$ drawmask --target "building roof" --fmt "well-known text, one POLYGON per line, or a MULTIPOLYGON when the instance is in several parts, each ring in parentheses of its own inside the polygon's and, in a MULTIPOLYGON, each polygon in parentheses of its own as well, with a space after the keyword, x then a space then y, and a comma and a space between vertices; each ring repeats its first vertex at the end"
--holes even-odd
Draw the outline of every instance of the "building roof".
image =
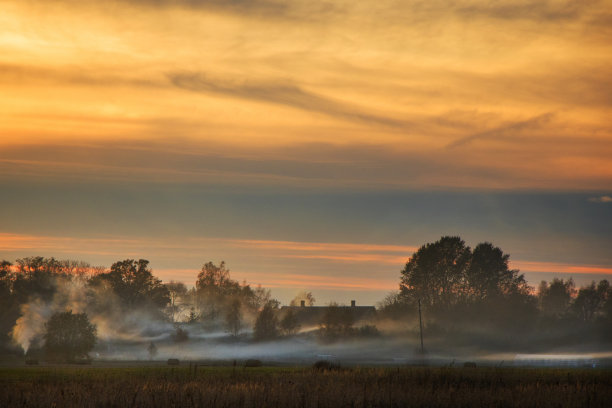
POLYGON ((376 310, 374 306, 284 306, 279 310, 283 315, 290 310, 296 315, 296 319, 303 325, 308 324, 318 325, 322 320, 326 312, 332 308, 336 308, 343 313, 350 313, 352 319, 355 323, 359 321, 374 317, 376 310))

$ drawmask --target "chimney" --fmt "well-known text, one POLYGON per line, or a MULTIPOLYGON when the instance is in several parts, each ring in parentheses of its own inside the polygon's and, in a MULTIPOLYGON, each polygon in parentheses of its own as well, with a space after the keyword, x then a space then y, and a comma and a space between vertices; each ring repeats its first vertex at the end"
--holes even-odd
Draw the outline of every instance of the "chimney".
POLYGON ((300 305, 301 307, 305 307, 305 300, 301 300, 301 304, 300 305))
POLYGON ((351 307, 355 307, 356 305, 356 301, 355 300, 351 300, 351 307))

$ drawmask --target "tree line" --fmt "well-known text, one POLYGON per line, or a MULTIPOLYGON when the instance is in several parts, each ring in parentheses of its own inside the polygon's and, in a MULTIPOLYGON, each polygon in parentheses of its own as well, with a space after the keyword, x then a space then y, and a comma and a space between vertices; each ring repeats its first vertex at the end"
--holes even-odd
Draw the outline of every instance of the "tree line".
POLYGON ((379 306, 379 312, 393 319, 400 319, 410 315, 414 318, 420 301, 426 325, 431 333, 445 334, 473 332, 479 343, 488 337, 492 341, 503 339, 517 343, 529 344, 537 337, 539 342, 545 340, 551 345, 561 345, 588 341, 608 343, 612 340, 612 288, 606 279, 577 288, 572 278, 566 279, 555 278, 550 282, 542 281, 537 288, 529 285, 521 271, 509 268, 509 255, 489 242, 480 243, 472 249, 458 236, 446 236, 437 241, 421 246, 411 257, 401 272, 399 290, 386 297, 379 306))
MULTIPOLYGON (((83 317, 95 320, 108 320, 120 330, 127 325, 127 316, 136 312, 150 320, 174 324, 173 341, 180 342, 189 340, 189 325, 199 325, 203 330, 216 331, 223 330, 236 339, 252 326, 254 340, 267 340, 296 333, 299 329, 299 324, 293 315, 279 316, 280 302, 272 297, 270 290, 232 279, 229 270, 223 261, 218 265, 212 262, 205 263, 199 272, 193 287, 189 288, 182 282, 163 282, 153 274, 146 259, 127 259, 113 263, 110 268, 95 267, 83 262, 40 257, 28 257, 15 260, 15 264, 5 260, 0 263, 0 346, 3 352, 15 351, 18 333, 34 331, 26 325, 41 326, 36 320, 42 318, 46 319, 43 332, 26 342, 47 346, 61 337, 72 336, 87 338, 89 347, 94 347, 90 340, 97 330, 94 323, 83 324, 83 317), (43 316, 30 316, 32 309, 57 309, 51 318, 43 316), (32 302, 37 307, 29 307, 32 302)), ((299 304, 302 299, 311 305, 315 299, 310 292, 300 292, 291 304, 299 304)))
MULTIPOLYGON (((0 263, 0 344, 4 352, 14 351, 17 334, 27 332, 20 325, 34 324, 36 318, 45 320, 46 328, 27 342, 53 344, 49 328, 80 324, 95 335, 95 324, 101 317, 111 315, 120 328, 122 318, 137 310, 151 319, 174 324, 173 339, 178 342, 189 340, 189 326, 196 325, 206 331, 224 330, 230 337, 239 338, 251 327, 253 340, 266 340, 295 335, 300 331, 300 322, 291 308, 280 314, 280 302, 272 297, 270 290, 232 279, 226 263, 204 263, 191 289, 181 282, 163 282, 155 276, 146 259, 127 259, 113 263, 110 268, 95 267, 83 262, 40 257, 29 257, 0 263), (53 320, 49 315, 27 319, 33 308, 26 307, 34 300, 39 305, 55 305, 53 320), (89 317, 93 323, 87 326, 81 316, 89 317), (66 293, 66 287, 75 287, 76 291, 66 293)), ((569 344, 585 340, 608 343, 612 340, 612 290, 607 279, 577 288, 572 279, 554 279, 535 287, 529 286, 523 274, 509 267, 509 255, 488 242, 478 244, 472 249, 459 237, 444 236, 438 241, 421 246, 409 259, 400 273, 399 290, 388 295, 379 305, 375 322, 389 321, 414 332, 419 302, 422 307, 426 335, 430 338, 464 338, 477 344, 508 346, 508 342, 529 344, 544 339, 552 344, 569 344)), ((361 335, 381 335, 375 325, 368 325, 355 329, 349 312, 332 303, 324 313, 319 324, 319 338, 329 340, 361 335)), ((301 299, 311 306, 315 300, 310 292, 301 292, 291 303, 299 306, 301 299)))

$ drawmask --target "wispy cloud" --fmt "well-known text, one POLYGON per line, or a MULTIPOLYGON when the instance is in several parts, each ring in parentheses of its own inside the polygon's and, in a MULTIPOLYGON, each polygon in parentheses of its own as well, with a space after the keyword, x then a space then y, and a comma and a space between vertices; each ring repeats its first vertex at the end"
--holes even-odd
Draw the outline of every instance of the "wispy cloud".
POLYGON ((485 140, 489 139, 493 140, 508 139, 520 139, 524 138, 524 133, 533 129, 538 129, 550 122, 554 115, 554 113, 546 113, 525 120, 512 123, 490 130, 463 137, 449 144, 446 148, 454 148, 466 145, 477 140, 485 140))
POLYGON ((410 123, 386 117, 370 114, 364 110, 346 103, 333 100, 316 94, 288 81, 283 82, 237 81, 230 81, 218 78, 211 78, 201 73, 169 73, 168 77, 175 86, 189 91, 216 94, 245 99, 282 105, 313 112, 320 113, 352 121, 394 127, 408 128, 410 123))
MULTIPOLYGON (((175 138, 171 143, 162 139, 146 141, 72 143, 0 146, 0 180, 94 180, 105 183, 124 181, 164 184, 177 182, 232 187, 251 185, 305 188, 383 189, 444 187, 449 188, 488 188, 503 189, 528 188, 600 190, 611 184, 612 170, 608 165, 612 147, 602 146, 602 140, 588 136, 553 140, 545 135, 529 138, 517 135, 517 139, 509 138, 507 150, 491 151, 487 148, 467 149, 459 156, 453 148, 412 150, 397 145, 358 143, 347 144, 286 142, 284 146, 255 146, 175 138), (547 149, 539 154, 523 152, 523 147, 530 144, 547 149)), ((168 122, 159 130, 180 131, 181 123, 168 122)), ((146 128, 146 121, 135 119, 133 123, 146 128)))
POLYGON ((251 246, 264 249, 277 249, 303 251, 318 252, 342 251, 351 252, 371 252, 394 253, 411 253, 419 248, 413 246, 391 245, 369 244, 343 243, 328 243, 306 242, 284 241, 248 240, 236 240, 235 243, 240 246, 251 246))
POLYGON ((81 67, 68 66, 60 67, 50 67, 42 65, 33 65, 2 63, 0 59, 0 83, 12 83, 32 85, 39 84, 49 84, 90 86, 99 87, 145 87, 158 88, 169 85, 164 83, 163 77, 157 78, 148 78, 123 72, 114 72, 108 69, 89 69, 81 67))
POLYGON ((577 19, 593 4, 599 1, 567 0, 554 2, 548 1, 529 1, 525 2, 509 1, 486 2, 482 3, 476 2, 471 2, 472 4, 465 2, 461 2, 456 5, 457 12, 468 17, 484 17, 505 20, 531 20, 539 22, 564 22, 577 19))
MULTIPOLYGON (((201 262, 205 262, 197 252, 202 248, 224 248, 222 252, 232 249, 236 251, 249 251, 242 254, 254 255, 275 258, 316 259, 348 263, 366 263, 402 265, 417 248, 410 246, 350 243, 281 241, 220 238, 202 238, 188 237, 180 239, 150 238, 131 239, 127 238, 93 237, 78 237, 44 236, 9 233, 0 233, 0 251, 13 252, 41 251, 50 254, 54 251, 58 254, 103 255, 118 257, 147 257, 147 254, 181 257, 190 254, 201 262)), ((194 267, 200 267, 197 263, 194 267)))
MULTIPOLYGON (((357 264, 364 263, 395 265, 400 269, 418 247, 414 246, 339 242, 315 242, 201 237, 167 238, 162 237, 154 238, 92 237, 83 237, 32 235, 3 232, 0 235, 0 251, 9 252, 18 251, 22 253, 34 251, 55 252, 59 255, 70 253, 85 255, 110 255, 116 257, 157 255, 161 253, 170 256, 181 257, 196 252, 194 270, 198 269, 201 263, 206 261, 197 252, 203 248, 222 248, 236 250, 249 257, 255 254, 260 257, 304 259, 316 259, 357 264)), ((590 265, 547 262, 512 260, 510 266, 524 271, 537 272, 592 274, 612 274, 612 267, 604 265, 590 265)))
POLYGON ((540 272, 551 273, 574 274, 597 274, 612 275, 612 267, 603 265, 579 265, 562 263, 548 262, 544 262, 522 261, 519 260, 511 262, 511 267, 520 269, 523 272, 540 272))

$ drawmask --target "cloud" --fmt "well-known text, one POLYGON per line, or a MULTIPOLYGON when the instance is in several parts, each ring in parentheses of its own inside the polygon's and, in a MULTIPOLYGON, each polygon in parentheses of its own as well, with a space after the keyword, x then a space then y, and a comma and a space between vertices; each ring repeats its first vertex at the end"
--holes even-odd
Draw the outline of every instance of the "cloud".
POLYGON ((602 196, 589 198, 589 200, 588 201, 596 203, 612 203, 612 197, 610 196, 604 195, 602 196))
POLYGON ((154 252, 158 255, 165 252, 170 252, 184 256, 203 247, 218 246, 246 250, 270 257, 316 259, 357 263, 377 263, 402 265, 417 248, 412 246, 349 243, 284 241, 245 239, 193 237, 183 237, 179 243, 160 238, 90 237, 82 237, 34 235, 0 232, 0 251, 12 252, 17 251, 39 251, 65 253, 73 252, 86 255, 105 255, 138 257, 145 256, 147 252, 154 252))
POLYGON ((580 0, 558 1, 553 2, 543 0, 515 1, 505 1, 486 2, 480 4, 472 2, 460 2, 456 7, 456 12, 466 18, 481 17, 505 20, 531 20, 539 22, 565 22, 569 20, 576 20, 597 1, 580 0))
POLYGON ((47 83, 64 85, 68 84, 106 87, 111 86, 152 87, 157 88, 163 86, 168 86, 162 80, 150 78, 135 77, 131 77, 123 72, 114 74, 107 69, 97 71, 89 69, 68 66, 51 68, 42 66, 4 63, 0 62, 0 82, 11 84, 22 83, 30 85, 47 83))
POLYGON ((548 113, 539 115, 526 120, 516 122, 509 124, 487 131, 463 137, 447 145, 447 148, 454 148, 466 145, 476 140, 489 139, 495 140, 512 138, 516 139, 522 136, 523 133, 532 129, 539 129, 544 125, 548 124, 554 116, 554 113, 548 113))
POLYGON ((130 13, 128 8, 137 7, 147 11, 160 12, 166 12, 172 9, 182 9, 192 13, 196 12, 222 14, 249 19, 286 20, 303 22, 321 18, 327 15, 336 14, 337 5, 332 2, 322 1, 305 1, 295 0, 291 1, 275 0, 109 0, 103 3, 96 0, 29 0, 29 4, 52 5, 65 5, 72 8, 78 8, 90 7, 101 12, 110 10, 130 13))
MULTIPOLYGON (((166 281, 177 279, 191 285, 202 263, 209 259, 202 258, 200 251, 204 247, 215 256, 233 254, 232 258, 240 260, 243 266, 232 270, 232 276, 272 288, 305 287, 315 289, 358 290, 394 290, 397 286, 397 271, 389 273, 389 267, 398 271, 418 247, 409 246, 357 243, 284 241, 249 239, 193 237, 172 238, 79 237, 44 235, 32 235, 0 232, 0 251, 28 255, 34 252, 61 258, 65 256, 103 257, 111 262, 128 257, 139 258, 169 259, 170 264, 180 259, 184 262, 177 268, 152 266, 156 275, 166 281), (368 265, 368 270, 377 272, 375 278, 366 274, 354 275, 347 279, 346 273, 341 276, 332 276, 322 273, 320 268, 334 270, 339 262, 349 266, 368 265), (293 272, 285 265, 282 271, 268 269, 262 272, 245 267, 255 263, 273 264, 275 259, 291 259, 293 267, 302 268, 302 273, 293 272), (310 273, 306 273, 306 261, 319 260, 324 263, 310 273), (186 262, 192 264, 192 268, 184 268, 186 262)), ((578 264, 513 260, 510 267, 526 272, 558 273, 579 275, 590 274, 612 275, 612 267, 605 265, 578 264)))
POLYGON ((523 272, 539 272, 552 273, 575 274, 599 274, 612 275, 612 267, 600 265, 581 265, 561 263, 549 262, 519 261, 511 261, 511 267, 520 269, 523 272))
POLYGON ((612 104, 612 75, 606 58, 610 42, 593 44, 593 37, 603 37, 601 28, 586 25, 604 6, 602 2, 532 1, 427 1, 335 2, 327 17, 337 19, 320 25, 258 19, 255 9, 294 14, 315 2, 322 10, 328 2, 289 1, 276 10, 274 1, 137 1, 139 10, 122 1, 109 6, 91 0, 88 8, 51 6, 43 12, 29 8, 34 2, 14 2, 8 9, 0 39, 0 85, 3 89, 0 152, 0 177, 83 180, 206 183, 221 185, 275 185, 333 188, 524 188, 605 190, 611 179, 612 130, 606 114, 612 104), (241 11, 239 16, 192 12, 210 7, 241 11), (581 24, 531 24, 538 19, 567 21, 575 17, 581 24), (5 150, 7 144, 23 146, 5 150))
POLYGON ((169 73, 168 78, 178 88, 196 92, 224 95, 226 96, 282 105, 311 112, 321 113, 338 118, 370 124, 407 128, 409 123, 382 116, 370 114, 354 106, 327 98, 308 91, 299 86, 288 81, 284 82, 276 81, 234 81, 209 77, 200 73, 169 73))
MULTIPOLYGON (((176 183, 205 186, 252 187, 316 188, 321 189, 372 190, 416 188, 461 188, 498 189, 529 188, 599 190, 611 184, 612 174, 607 166, 609 149, 603 146, 601 140, 574 139, 582 145, 577 149, 571 140, 559 140, 542 137, 515 140, 516 149, 497 152, 486 149, 467 149, 459 156, 454 149, 407 149, 387 143, 376 144, 356 143, 290 143, 274 146, 246 146, 238 144, 190 140, 175 136, 173 140, 127 141, 0 146, 0 180, 87 181, 109 183, 128 181, 159 184, 176 183), (587 161, 591 164, 585 167, 580 164, 587 161), (525 150, 531 143, 535 148, 525 150)), ((177 132, 180 126, 168 125, 167 130, 177 132)))

